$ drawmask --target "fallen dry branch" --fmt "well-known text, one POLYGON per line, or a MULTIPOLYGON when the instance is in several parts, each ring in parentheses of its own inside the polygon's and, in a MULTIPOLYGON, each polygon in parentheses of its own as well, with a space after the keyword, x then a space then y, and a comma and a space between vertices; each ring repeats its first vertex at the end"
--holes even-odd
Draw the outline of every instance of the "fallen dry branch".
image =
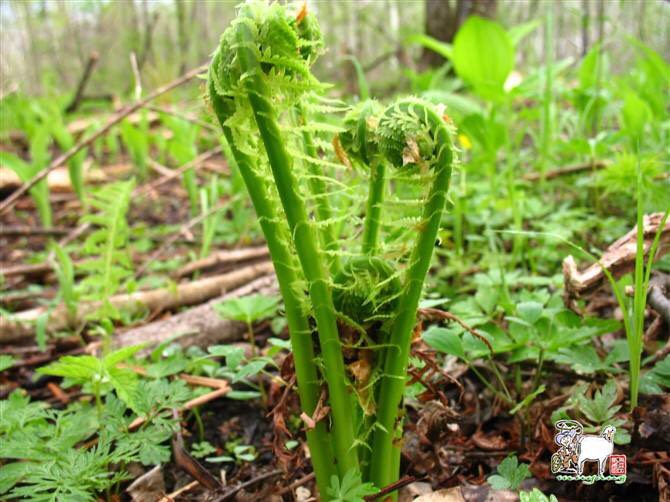
POLYGON ((208 346, 213 344, 228 343, 239 340, 247 330, 244 323, 224 319, 216 312, 214 305, 226 299, 241 297, 254 293, 272 294, 277 292, 276 278, 273 274, 261 277, 220 297, 215 298, 204 304, 173 315, 166 319, 160 320, 119 333, 114 336, 113 344, 115 348, 143 344, 147 347, 153 347, 172 337, 176 337, 174 341, 182 346, 208 346))
MULTIPOLYGON (((87 184, 93 184, 106 182, 131 172, 134 168, 130 163, 124 163, 112 164, 96 169, 91 169, 91 162, 87 161, 84 165, 84 179, 87 184)), ((71 192, 73 191, 67 167, 58 167, 49 173, 47 179, 47 183, 51 192, 71 192)), ((0 167, 0 191, 19 189, 23 183, 16 173, 8 168, 0 167)))
MULTIPOLYGON (((563 264, 565 299, 569 304, 575 299, 581 298, 586 294, 592 292, 602 285, 606 277, 603 271, 602 266, 606 269, 616 278, 620 277, 634 269, 637 244, 637 226, 607 248, 598 262, 591 265, 582 271, 578 270, 575 259, 570 255, 564 259, 563 264)), ((663 216, 662 212, 644 216, 644 246, 645 256, 647 255, 661 223, 663 216)), ((670 251, 670 220, 668 220, 661 232, 660 242, 656 258, 659 258, 670 251)))
MULTIPOLYGON (((594 171, 609 167, 609 162, 598 160, 592 161, 548 171, 544 173, 544 179, 551 179, 574 174, 586 171, 594 171)), ((524 174, 523 179, 527 181, 537 181, 543 178, 542 173, 538 172, 532 172, 524 174)))
POLYGON ((47 274, 53 270, 53 264, 46 262, 31 264, 23 264, 5 268, 0 268, 0 274, 5 278, 16 276, 37 276, 47 274))
POLYGON ((665 321, 670 328, 670 275, 661 273, 660 273, 651 278, 647 299, 649 306, 653 308, 665 321))
POLYGON ((4 225, 0 227, 0 237, 25 237, 48 236, 59 236, 66 235, 69 231, 69 229, 64 227, 35 227, 23 225, 4 225))
MULTIPOLYGON (((224 274, 178 285, 175 289, 167 288, 112 296, 109 301, 115 308, 133 311, 152 310, 166 310, 201 303, 219 295, 223 292, 243 285, 262 275, 270 274, 273 270, 271 262, 264 262, 252 265, 224 274)), ((49 311, 45 308, 41 307, 0 318, 0 343, 12 342, 34 334, 36 320, 49 311)), ((76 327, 84 322, 86 318, 100 308, 101 302, 79 303, 75 319, 69 319, 65 305, 59 305, 50 312, 47 328, 48 332, 56 332, 63 329, 76 327)))
MULTIPOLYGON (((230 385, 225 380, 219 380, 217 385, 213 391, 207 393, 197 397, 185 403, 181 410, 181 411, 190 410, 223 396, 228 393, 231 389, 230 385)), ((145 423, 146 419, 143 417, 138 417, 128 426, 129 430, 135 430, 145 423)))
POLYGON ((203 65, 191 70, 175 80, 157 89, 145 98, 130 105, 121 110, 116 114, 109 118, 107 122, 99 129, 86 137, 51 162, 48 167, 44 169, 15 191, 0 204, 0 215, 4 214, 11 209, 18 199, 56 168, 66 163, 80 151, 89 146, 100 137, 124 119, 158 97, 191 80, 206 69, 208 65, 203 65))
POLYGON ((133 197, 141 197, 146 196, 155 191, 159 187, 172 180, 182 175, 185 171, 202 166, 207 160, 222 152, 222 148, 218 146, 199 154, 196 158, 174 170, 155 181, 148 184, 136 188, 133 193, 133 197))
POLYGON ((210 269, 217 266, 227 265, 233 263, 237 263, 267 257, 269 254, 268 248, 264 246, 247 248, 227 250, 222 250, 203 258, 187 264, 176 272, 176 277, 185 277, 197 272, 210 269))

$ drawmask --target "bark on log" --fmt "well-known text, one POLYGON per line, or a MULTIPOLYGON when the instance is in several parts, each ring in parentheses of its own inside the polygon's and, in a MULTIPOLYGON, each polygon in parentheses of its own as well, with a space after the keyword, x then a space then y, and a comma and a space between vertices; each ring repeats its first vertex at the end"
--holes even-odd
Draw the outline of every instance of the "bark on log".
MULTIPOLYGON (((84 167, 84 179, 87 184, 100 183, 114 180, 123 175, 130 173, 134 168, 132 164, 128 163, 123 163, 113 164, 96 169, 90 169, 91 162, 85 162, 84 167)), ((66 167, 60 167, 51 171, 47 177, 47 183, 51 192, 71 192, 73 191, 68 170, 66 167)), ((22 186, 22 180, 10 168, 0 167, 0 192, 14 190, 22 186)))
POLYGON ((158 345, 168 339, 177 336, 174 341, 183 347, 192 346, 204 347, 215 344, 228 343, 240 340, 246 331, 246 325, 240 322, 223 319, 214 309, 214 305, 226 299, 241 297, 255 293, 268 294, 275 294, 278 290, 275 276, 272 274, 261 277, 224 295, 215 298, 204 304, 174 315, 168 318, 130 329, 115 336, 112 343, 115 348, 143 344, 149 349, 158 345))
MULTIPOLYGON (((270 262, 257 263, 229 273, 179 285, 176 289, 159 289, 112 296, 109 301, 115 308, 138 312, 144 309, 153 310, 165 310, 202 303, 224 292, 248 283, 261 275, 268 275, 274 270, 270 262)), ((46 313, 48 309, 41 307, 0 318, 0 343, 8 343, 33 335, 35 331, 34 325, 37 319, 46 313)), ((79 325, 85 321, 86 317, 101 307, 100 302, 79 303, 75 320, 68 319, 67 307, 61 304, 51 311, 47 326, 48 332, 54 332, 79 325)))
POLYGON ((199 271, 210 269, 216 266, 242 262, 255 259, 267 257, 270 251, 264 246, 259 247, 245 248, 240 249, 222 250, 203 258, 190 263, 186 265, 177 271, 176 276, 181 278, 192 274, 199 271))
MULTIPOLYGON (((578 299, 595 290, 602 285, 606 278, 601 265, 607 269, 616 279, 634 269, 637 244, 637 226, 606 249, 598 263, 593 264, 580 272, 574 259, 571 255, 564 259, 563 266, 565 297, 566 304, 570 305, 574 299, 578 299)), ((649 215, 645 215, 643 224, 644 230, 644 248, 645 256, 647 255, 657 232, 663 216, 662 212, 649 215)), ((657 252, 657 259, 670 251, 670 218, 661 231, 660 243, 657 252)))
POLYGON ((659 273, 651 279, 647 299, 648 305, 654 309, 663 319, 670 328, 670 275, 661 273, 659 273))

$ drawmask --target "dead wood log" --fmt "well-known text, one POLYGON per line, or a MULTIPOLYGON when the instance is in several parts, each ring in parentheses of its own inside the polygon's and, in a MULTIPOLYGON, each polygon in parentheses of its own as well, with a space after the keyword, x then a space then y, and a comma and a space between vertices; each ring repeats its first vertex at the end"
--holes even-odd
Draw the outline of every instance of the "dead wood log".
MULTIPOLYGON (((87 161, 84 165, 84 179, 87 184, 101 183, 115 179, 132 171, 135 168, 129 163, 110 164, 99 169, 90 169, 91 162, 87 161)), ((47 183, 51 192, 72 192, 72 187, 67 167, 60 167, 51 171, 47 177, 47 183)), ((22 184, 21 180, 10 168, 0 167, 0 191, 4 192, 10 190, 18 189, 22 184)))
MULTIPOLYGON (((238 269, 229 273, 179 285, 174 289, 161 289, 116 295, 110 298, 109 302, 116 308, 137 312, 144 310, 165 310, 202 303, 226 291, 243 285, 262 275, 267 275, 273 271, 272 264, 268 261, 238 269)), ((8 343, 33 335, 35 331, 35 321, 49 311, 44 306, 8 316, 0 317, 0 343, 8 343)), ((86 318, 100 308, 101 302, 79 303, 75 319, 69 319, 65 305, 59 305, 50 312, 47 327, 48 332, 55 332, 82 324, 86 318)))
POLYGON ((195 272, 211 269, 216 266, 226 265, 267 257, 269 253, 268 247, 263 246, 261 247, 255 247, 239 249, 221 250, 204 258, 197 260, 186 265, 176 272, 177 277, 182 277, 189 276, 195 272))
POLYGON ((670 328, 670 275, 661 273, 657 273, 650 281, 647 299, 648 305, 654 309, 665 321, 665 322, 670 328))
POLYGON ((0 237, 29 237, 52 236, 61 236, 66 235, 69 231, 69 229, 65 227, 36 227, 24 225, 8 225, 0 227, 0 237))
MULTIPOLYGON (((598 262, 591 265, 582 271, 579 271, 575 260, 570 254, 563 260, 564 290, 564 299, 567 305, 572 304, 573 300, 581 298, 597 289, 602 285, 606 278, 602 266, 609 271, 613 277, 618 278, 634 269, 637 245, 637 226, 607 248, 598 262)), ((646 257, 661 223, 663 216, 662 212, 649 215, 645 215, 643 224, 644 232, 644 249, 646 257)), ((656 258, 659 258, 670 251, 670 220, 668 220, 661 232, 660 242, 656 258)))
POLYGON ((216 297, 204 304, 173 315, 166 319, 160 320, 138 327, 131 328, 115 335, 113 342, 114 348, 143 344, 148 348, 153 347, 172 337, 177 337, 174 342, 184 346, 199 346, 203 347, 215 344, 228 343, 239 340, 247 330, 244 323, 224 319, 214 310, 214 305, 226 299, 240 297, 255 293, 272 294, 277 292, 276 277, 272 274, 260 277, 247 284, 224 295, 216 297))
MULTIPOLYGON (((601 160, 592 161, 548 171, 544 173, 544 179, 552 179, 564 176, 575 174, 586 171, 596 171, 608 167, 611 163, 601 160)), ((523 179, 527 181, 537 181, 542 179, 543 175, 539 172, 524 173, 523 179)))

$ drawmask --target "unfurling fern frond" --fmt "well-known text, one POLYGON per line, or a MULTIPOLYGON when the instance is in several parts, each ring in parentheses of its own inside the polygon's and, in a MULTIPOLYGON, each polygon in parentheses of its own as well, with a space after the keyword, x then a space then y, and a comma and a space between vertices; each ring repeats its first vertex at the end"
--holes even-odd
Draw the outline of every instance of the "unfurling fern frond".
POLYGON ((91 197, 90 206, 98 212, 84 216, 82 221, 98 227, 84 241, 84 254, 92 256, 92 260, 86 261, 78 266, 88 274, 80 283, 84 299, 102 302, 96 316, 101 317, 118 318, 119 314, 109 301, 110 297, 118 291, 124 280, 132 276, 132 263, 126 247, 129 232, 126 216, 129 208, 131 195, 135 184, 134 180, 105 185, 91 197))
POLYGON ((451 134, 443 117, 432 106, 414 99, 401 100, 385 109, 375 101, 366 101, 349 110, 341 126, 326 114, 343 112, 342 103, 321 96, 326 86, 317 81, 309 69, 323 49, 318 24, 302 3, 296 6, 252 0, 240 5, 238 17, 223 34, 208 74, 208 96, 254 205, 271 254, 285 306, 303 411, 311 417, 325 381, 331 411, 329 424, 319 421, 307 435, 320 494, 325 498, 332 475, 341 481, 350 473, 362 472, 362 479, 385 487, 398 478, 399 450, 392 442, 397 433, 410 343, 416 312, 445 204, 452 162, 451 134))

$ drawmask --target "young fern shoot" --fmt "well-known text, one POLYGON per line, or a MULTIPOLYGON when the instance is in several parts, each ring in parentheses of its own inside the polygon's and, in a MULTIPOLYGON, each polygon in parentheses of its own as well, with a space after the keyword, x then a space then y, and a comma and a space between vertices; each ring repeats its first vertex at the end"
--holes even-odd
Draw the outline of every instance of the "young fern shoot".
POLYGON ((224 33, 209 70, 207 94, 251 198, 270 251, 285 306, 302 410, 311 416, 320 403, 322 379, 327 387, 330 421, 319 420, 307 434, 319 492, 325 500, 344 479, 360 483, 372 481, 379 489, 397 480, 400 455, 393 442, 397 434, 411 339, 417 308, 446 201, 452 162, 450 131, 442 117, 430 105, 415 99, 405 99, 385 109, 374 101, 366 101, 346 115, 343 130, 309 123, 306 103, 321 103, 322 109, 338 107, 318 97, 324 86, 315 79, 309 69, 323 48, 318 22, 303 8, 252 0, 240 6, 238 17, 224 33), (405 257, 407 226, 403 221, 395 221, 396 237, 385 243, 387 226, 383 219, 388 181, 387 164, 422 181, 431 179, 427 198, 402 202, 423 205, 412 255, 405 257), (346 184, 329 176, 329 170, 340 166, 319 158, 317 152, 325 143, 311 131, 340 133, 334 145, 339 157, 349 157, 369 175, 368 200, 359 197, 354 184, 346 184), (357 211, 365 211, 360 248, 352 252, 344 249, 347 239, 359 238, 357 211), (330 185, 337 187, 341 195, 331 198, 330 185), (339 220, 355 228, 339 229, 339 220), (318 336, 318 344, 311 338, 314 326, 318 336))
POLYGON ((371 466, 371 480, 378 486, 383 487, 397 479, 401 449, 394 443, 400 407, 404 390, 412 334, 416 321, 416 314, 423 286, 431 261, 435 242, 446 203, 453 161, 453 149, 450 130, 444 119, 427 103, 411 98, 406 98, 388 107, 385 111, 378 128, 380 147, 389 163, 396 168, 402 168, 407 164, 416 164, 421 169, 430 169, 433 173, 434 179, 424 206, 417 239, 410 257, 386 352, 384 359, 384 371, 379 390, 377 420, 372 447, 374 453, 371 466))

